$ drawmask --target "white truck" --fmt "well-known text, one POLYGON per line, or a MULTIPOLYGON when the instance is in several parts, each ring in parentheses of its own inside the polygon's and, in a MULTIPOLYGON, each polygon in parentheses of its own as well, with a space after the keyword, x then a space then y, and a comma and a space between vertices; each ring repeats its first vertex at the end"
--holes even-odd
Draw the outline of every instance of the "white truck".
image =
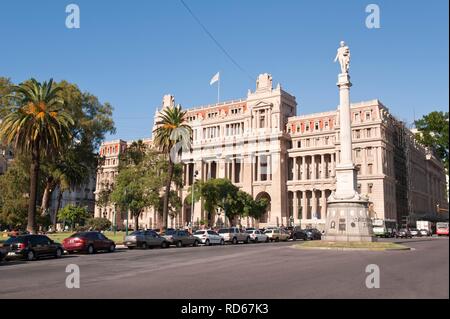
POLYGON ((416 228, 419 230, 426 230, 430 232, 432 232, 432 222, 426 221, 417 221, 416 224, 416 228))

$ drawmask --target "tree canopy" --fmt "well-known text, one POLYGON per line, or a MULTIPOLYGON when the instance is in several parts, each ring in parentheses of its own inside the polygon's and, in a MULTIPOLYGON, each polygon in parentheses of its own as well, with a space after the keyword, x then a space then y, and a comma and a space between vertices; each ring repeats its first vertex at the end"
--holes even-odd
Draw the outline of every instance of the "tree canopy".
POLYGON ((419 120, 415 122, 416 127, 419 132, 416 136, 417 138, 422 144, 435 150, 436 154, 443 162, 448 174, 449 171, 449 112, 439 112, 435 111, 430 113, 419 120))

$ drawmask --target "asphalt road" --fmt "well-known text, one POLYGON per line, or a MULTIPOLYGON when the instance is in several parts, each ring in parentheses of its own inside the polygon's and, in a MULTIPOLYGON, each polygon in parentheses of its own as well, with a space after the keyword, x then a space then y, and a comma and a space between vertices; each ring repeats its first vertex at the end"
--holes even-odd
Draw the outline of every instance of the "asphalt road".
POLYGON ((449 238, 398 240, 415 249, 411 251, 381 252, 302 250, 292 248, 293 242, 249 245, 183 248, 126 251, 121 249, 112 254, 66 256, 58 260, 50 259, 31 262, 9 262, 0 264, 0 299, 5 298, 138 298, 191 299, 214 298, 255 299, 265 298, 278 299, 319 298, 449 298, 449 238), (380 267, 380 289, 370 289, 366 288, 366 266, 374 263, 380 267), (80 289, 66 289, 66 267, 71 263, 80 267, 80 289))

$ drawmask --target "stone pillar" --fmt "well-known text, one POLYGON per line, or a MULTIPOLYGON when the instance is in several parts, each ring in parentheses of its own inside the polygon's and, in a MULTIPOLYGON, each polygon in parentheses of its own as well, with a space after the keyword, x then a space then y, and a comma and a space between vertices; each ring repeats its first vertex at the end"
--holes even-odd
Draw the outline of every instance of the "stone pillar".
POLYGON ((321 205, 321 220, 326 219, 327 203, 326 190, 322 190, 321 205))
POLYGON ((317 191, 313 189, 312 195, 312 200, 311 198, 312 203, 311 207, 312 206, 311 216, 313 219, 315 214, 317 217, 318 205, 317 191))
POLYGON ((297 224, 298 224, 298 195, 296 190, 294 190, 293 195, 293 211, 294 223, 297 224))
POLYGON ((293 160, 293 179, 294 181, 298 181, 299 180, 298 171, 298 157, 294 157, 293 160))
POLYGON ((339 113, 340 125, 339 123, 340 135, 340 161, 336 168, 336 190, 332 195, 328 201, 326 229, 326 235, 323 240, 336 241, 374 241, 373 231, 371 220, 368 215, 368 200, 357 193, 357 178, 354 164, 352 160, 352 135, 351 118, 350 89, 352 85, 348 72, 349 54, 349 48, 341 41, 341 46, 338 51, 338 55, 340 54, 340 59, 342 73, 338 75, 338 83, 340 100, 339 113))
POLYGON ((317 178, 316 172, 317 174, 316 164, 315 155, 312 155, 311 158, 311 169, 312 173, 311 174, 311 178, 312 180, 316 180, 317 178))
POLYGON ((231 179, 232 183, 235 183, 236 180, 235 175, 235 171, 236 173, 235 166, 236 168, 235 163, 236 159, 234 157, 232 160, 232 164, 231 179))
POLYGON ((321 156, 321 179, 325 179, 326 174, 325 172, 326 168, 325 161, 325 156, 323 153, 321 156))
POLYGON ((304 221, 306 221, 308 216, 308 208, 307 197, 307 193, 308 192, 304 191, 302 193, 302 215, 304 221))

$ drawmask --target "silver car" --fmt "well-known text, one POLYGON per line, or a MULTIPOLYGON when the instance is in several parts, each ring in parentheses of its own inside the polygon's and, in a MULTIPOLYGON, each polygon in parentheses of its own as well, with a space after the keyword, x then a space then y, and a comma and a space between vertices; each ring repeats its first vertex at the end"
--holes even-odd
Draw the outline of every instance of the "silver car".
POLYGON ((125 237, 124 244, 129 249, 140 248, 145 249, 153 247, 158 247, 165 248, 169 247, 169 243, 166 238, 159 236, 155 231, 148 230, 144 231, 136 231, 129 235, 125 237))

